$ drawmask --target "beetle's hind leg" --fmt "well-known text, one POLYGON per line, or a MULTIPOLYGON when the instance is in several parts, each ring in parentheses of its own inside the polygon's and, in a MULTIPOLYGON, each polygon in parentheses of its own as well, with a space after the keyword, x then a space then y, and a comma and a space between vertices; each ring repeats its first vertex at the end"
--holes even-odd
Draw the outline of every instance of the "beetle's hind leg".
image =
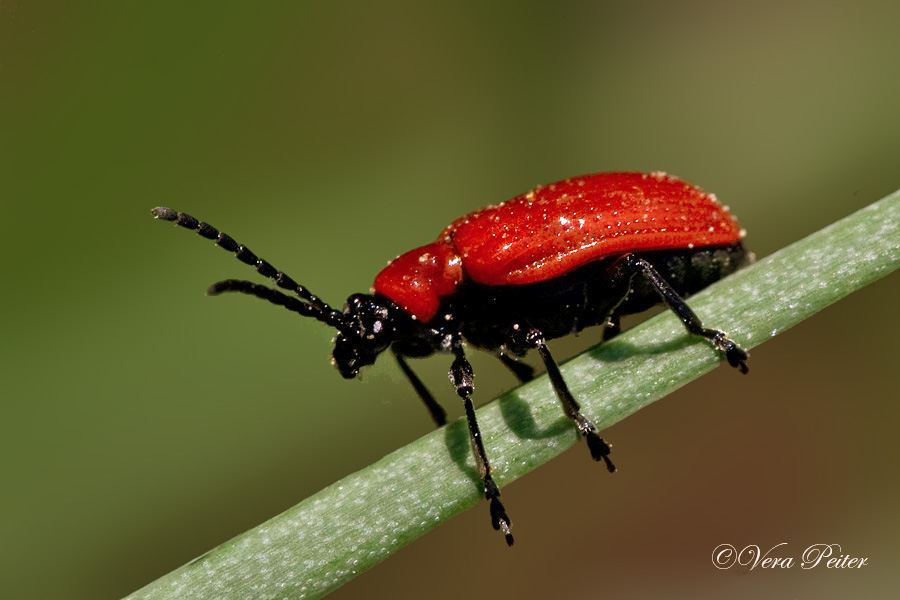
POLYGON ((543 334, 538 329, 529 329, 525 334, 524 342, 527 346, 537 349, 544 363, 552 385, 562 405, 565 414, 574 421, 579 430, 586 440, 592 456, 597 461, 603 461, 610 472, 615 472, 616 468, 609 457, 610 447, 597 433, 596 426, 580 412, 580 406, 569 390, 556 362, 553 358, 546 344, 543 334))
POLYGON ((701 336, 708 340, 713 346, 724 354, 728 363, 744 374, 750 372, 746 362, 749 356, 737 343, 727 337, 724 332, 714 329, 704 328, 700 320, 687 304, 665 279, 659 274, 647 260, 629 254, 625 258, 627 266, 636 274, 643 274, 651 284, 669 309, 676 313, 690 333, 701 336))

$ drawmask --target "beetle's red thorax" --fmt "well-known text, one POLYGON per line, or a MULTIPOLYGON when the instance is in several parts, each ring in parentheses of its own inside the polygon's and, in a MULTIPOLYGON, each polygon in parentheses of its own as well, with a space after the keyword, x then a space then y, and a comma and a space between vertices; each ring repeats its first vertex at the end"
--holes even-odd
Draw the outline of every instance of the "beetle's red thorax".
POLYGON ((390 299, 419 320, 425 322, 430 321, 437 312, 442 298, 451 295, 463 281, 463 271, 460 257, 449 243, 440 240, 405 253, 392 261, 376 276, 373 286, 374 292, 390 299))

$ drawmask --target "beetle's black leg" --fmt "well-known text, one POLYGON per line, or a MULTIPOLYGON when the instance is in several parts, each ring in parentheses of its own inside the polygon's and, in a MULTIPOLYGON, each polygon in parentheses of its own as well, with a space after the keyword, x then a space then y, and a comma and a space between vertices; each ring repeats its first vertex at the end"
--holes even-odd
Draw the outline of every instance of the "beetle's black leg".
POLYGON ((499 499, 500 492, 491 475, 491 467, 485 451, 471 398, 474 388, 474 376, 472 367, 465 356, 460 339, 455 339, 453 349, 455 357, 450 372, 450 379, 458 395, 463 399, 472 445, 477 467, 484 486, 485 497, 490 503, 490 510, 493 529, 502 531, 509 546, 513 545, 514 541, 511 531, 511 521, 499 499))
POLYGON ((690 333, 704 337, 717 349, 723 353, 731 366, 739 369, 741 373, 745 374, 749 372, 746 362, 748 354, 720 330, 704 328, 700 320, 680 296, 652 266, 647 260, 629 254, 625 259, 633 272, 643 273, 659 294, 666 306, 676 313, 690 333))
POLYGON ((527 364, 518 361, 505 354, 499 354, 499 358, 503 363, 517 378, 523 384, 531 381, 534 377, 534 368, 527 364))
POLYGON ((405 358, 394 350, 394 355, 401 369, 425 405, 437 426, 440 427, 447 423, 446 412, 443 407, 439 405, 420 379, 406 362, 405 358))
POLYGON ((617 315, 608 317, 606 323, 604 324, 603 337, 603 342, 613 338, 621 332, 621 320, 620 316, 617 315))
POLYGON ((537 349, 545 365, 552 385, 562 405, 565 414, 574 421, 580 431, 587 441, 592 457, 597 461, 603 461, 610 472, 615 472, 616 469, 609 457, 610 447, 597 433, 596 428, 580 411, 580 406, 570 392, 557 364, 550 353, 542 333, 536 329, 532 329, 526 333, 525 340, 527 344, 537 349))

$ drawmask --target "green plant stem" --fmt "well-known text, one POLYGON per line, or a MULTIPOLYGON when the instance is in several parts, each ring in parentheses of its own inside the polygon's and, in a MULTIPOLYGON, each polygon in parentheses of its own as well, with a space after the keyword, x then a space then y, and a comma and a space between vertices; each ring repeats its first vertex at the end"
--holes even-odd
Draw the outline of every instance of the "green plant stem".
MULTIPOLYGON (((294 507, 139 590, 129 598, 165 599, 182 598, 320 598, 456 514, 484 501, 470 452, 465 421, 459 420, 421 438, 311 496, 294 507)), ((894 271, 900 264, 900 191, 762 260, 691 298, 690 304, 705 323, 723 329, 746 349, 752 348, 856 290, 894 271)), ((681 323, 667 311, 608 342, 585 352, 564 365, 562 370, 570 388, 599 429, 604 429, 719 365, 722 359, 706 342, 687 335, 681 323)), ((494 478, 503 487, 577 443, 579 434, 564 415, 545 376, 477 410, 485 445, 494 466, 494 478)))

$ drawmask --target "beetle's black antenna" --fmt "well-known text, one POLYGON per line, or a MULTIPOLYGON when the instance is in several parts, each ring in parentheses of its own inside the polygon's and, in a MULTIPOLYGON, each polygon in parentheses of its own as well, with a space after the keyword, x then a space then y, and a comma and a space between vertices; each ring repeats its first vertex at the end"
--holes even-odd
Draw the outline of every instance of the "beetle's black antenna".
POLYGON ((254 282, 246 280, 227 279, 216 283, 208 288, 207 295, 212 296, 227 292, 238 292, 260 298, 304 316, 312 317, 340 330, 345 330, 347 326, 343 314, 334 310, 323 312, 316 306, 303 302, 282 292, 254 282))
POLYGON ((224 292, 237 292, 255 296, 284 307, 303 316, 309 316, 342 330, 347 328, 347 323, 342 313, 331 308, 317 296, 266 261, 258 257, 247 247, 239 244, 227 234, 187 214, 164 207, 158 207, 151 210, 152 215, 161 220, 173 222, 177 225, 190 230, 207 239, 214 240, 217 245, 234 254, 238 260, 256 268, 258 273, 273 280, 278 287, 292 292, 307 302, 302 302, 275 290, 248 281, 228 279, 214 284, 206 291, 210 295, 217 295, 224 292))

